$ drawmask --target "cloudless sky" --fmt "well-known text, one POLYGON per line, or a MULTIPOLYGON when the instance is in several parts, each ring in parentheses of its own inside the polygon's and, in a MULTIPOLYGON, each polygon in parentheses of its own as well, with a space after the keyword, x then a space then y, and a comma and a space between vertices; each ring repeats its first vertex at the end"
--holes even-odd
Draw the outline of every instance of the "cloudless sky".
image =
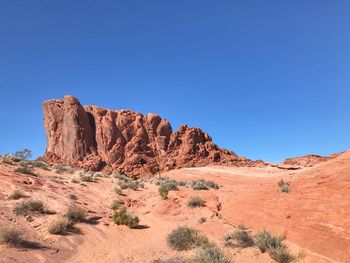
POLYGON ((195 127, 200 127, 211 135, 215 143, 246 157, 277 162, 286 158, 312 153, 324 155, 350 149, 350 0, 302 0, 292 1, 250 0, 232 1, 183 0, 169 1, 159 0, 119 1, 61 0, 57 1, 21 0, 0 0, 0 153, 14 152, 25 147, 32 149, 35 156, 44 154, 46 142, 41 105, 45 99, 60 98, 68 94, 76 96, 83 105, 93 104, 112 109, 123 109, 127 108, 145 113, 154 112, 169 120, 176 131, 182 122, 195 127))

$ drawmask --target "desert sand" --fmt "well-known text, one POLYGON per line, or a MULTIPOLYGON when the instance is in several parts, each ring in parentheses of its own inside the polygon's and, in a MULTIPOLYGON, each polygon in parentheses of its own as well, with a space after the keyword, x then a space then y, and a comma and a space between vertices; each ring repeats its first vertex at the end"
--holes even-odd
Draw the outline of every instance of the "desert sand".
POLYGON ((231 262, 274 262, 267 253, 261 253, 257 247, 245 248, 232 248, 224 247, 223 238, 224 234, 235 230, 239 224, 243 224, 255 233, 264 229, 285 237, 285 241, 292 252, 305 254, 301 262, 350 262, 350 152, 345 152, 334 158, 311 167, 294 170, 282 169, 270 166, 256 167, 235 167, 213 166, 177 169, 161 174, 161 176, 184 181, 192 181, 203 178, 218 183, 221 188, 197 191, 188 186, 180 186, 178 190, 169 192, 169 198, 163 201, 158 192, 158 186, 145 179, 145 186, 136 191, 130 189, 124 190, 125 196, 116 195, 114 189, 119 179, 100 176, 96 182, 73 183, 71 179, 74 175, 66 173, 58 174, 54 172, 35 168, 35 176, 13 172, 18 165, 0 164, 0 227, 10 227, 18 229, 23 233, 26 243, 21 249, 5 245, 0 245, 0 262, 150 262, 178 257, 190 257, 194 251, 182 252, 174 251, 168 247, 166 240, 167 235, 178 226, 187 225, 199 230, 233 257, 231 262), (83 208, 88 212, 88 221, 75 225, 75 230, 63 235, 53 235, 48 233, 49 225, 73 204, 83 208), (112 200, 122 199, 130 211, 134 212, 140 219, 140 225, 136 230, 113 224, 111 207, 112 200), (16 216, 12 211, 17 204, 30 199, 41 200, 52 213, 40 215, 33 215, 33 221, 29 222, 22 216, 16 216), (192 196, 198 196, 207 202, 204 207, 192 209, 187 207, 187 199, 192 196), (8 196, 16 189, 22 190, 28 197, 18 200, 8 200, 8 196), (291 191, 283 194, 279 189, 278 183, 282 179, 290 183, 291 191), (203 216, 208 220, 200 225, 197 221, 203 216), (70 193, 78 196, 76 201, 69 199, 70 193))

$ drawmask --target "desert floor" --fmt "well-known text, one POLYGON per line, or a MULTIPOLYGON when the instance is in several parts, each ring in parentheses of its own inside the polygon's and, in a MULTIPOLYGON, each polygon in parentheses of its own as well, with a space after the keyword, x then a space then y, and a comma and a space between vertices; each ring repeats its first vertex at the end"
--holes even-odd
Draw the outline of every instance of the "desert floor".
POLYGON ((170 191, 168 200, 163 200, 158 193, 158 186, 145 179, 145 186, 136 191, 130 189, 124 190, 125 196, 116 195, 114 189, 119 179, 107 177, 100 178, 95 182, 74 183, 71 178, 76 175, 65 173, 61 174, 36 168, 34 176, 14 172, 16 165, 0 164, 0 227, 10 227, 20 230, 27 241, 23 248, 15 248, 4 245, 0 245, 0 262, 150 262, 179 257, 190 257, 194 251, 182 252, 169 249, 166 240, 167 235, 178 226, 186 225, 198 229, 232 256, 232 262, 274 262, 267 253, 261 253, 257 247, 240 249, 224 247, 223 235, 234 230, 242 223, 254 233, 266 229, 275 234, 283 235, 291 252, 305 254, 301 262, 350 262, 350 152, 345 152, 334 159, 310 168, 295 170, 286 170, 273 167, 227 167, 215 166, 196 168, 185 168, 164 173, 160 176, 185 181, 192 181, 200 179, 210 180, 219 184, 221 188, 197 191, 188 186, 180 186, 177 191, 170 191), (80 206, 88 212, 88 221, 75 225, 75 230, 60 236, 48 234, 48 226, 72 205, 80 206), (111 202, 119 199, 123 200, 130 211, 134 212, 140 219, 140 227, 132 229, 114 224, 112 218, 111 202), (15 205, 26 200, 41 200, 52 213, 41 215, 33 215, 33 221, 29 222, 22 216, 16 216, 12 211, 15 205), (199 196, 207 202, 204 207, 191 209, 187 207, 187 199, 192 196, 199 196), (8 200, 8 196, 16 189, 22 190, 28 197, 18 200, 8 200), (290 183, 291 192, 282 194, 277 183, 282 179, 290 183), (74 201, 69 198, 70 193, 76 195, 78 199, 74 201), (200 217, 206 217, 206 223, 198 223, 200 217))

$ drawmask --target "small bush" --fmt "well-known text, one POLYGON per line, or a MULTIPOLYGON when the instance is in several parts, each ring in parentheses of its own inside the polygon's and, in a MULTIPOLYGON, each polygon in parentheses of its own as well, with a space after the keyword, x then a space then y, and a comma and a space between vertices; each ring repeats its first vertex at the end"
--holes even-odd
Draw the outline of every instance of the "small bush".
POLYGON ((8 198, 10 200, 17 200, 21 198, 26 197, 26 196, 23 192, 19 190, 15 190, 8 198))
POLYGON ((80 180, 83 182, 94 182, 94 179, 92 175, 87 174, 85 175, 80 176, 80 180))
POLYGON ((23 166, 22 166, 15 169, 15 173, 16 172, 24 174, 35 175, 32 167, 27 165, 23 166))
POLYGON ((14 246, 18 246, 17 247, 21 246, 23 242, 22 233, 14 229, 4 228, 0 228, 0 243, 3 244, 14 246))
POLYGON ((46 163, 42 161, 33 161, 31 162, 34 168, 35 167, 40 168, 44 170, 49 170, 49 168, 50 166, 46 163))
POLYGON ((16 206, 14 209, 14 213, 17 215, 26 215, 31 212, 44 213, 45 211, 43 203, 40 201, 35 201, 31 200, 26 202, 25 202, 16 206))
POLYGON ((152 263, 185 263, 186 261, 186 263, 188 262, 183 259, 184 258, 178 257, 175 257, 171 258, 163 260, 153 260, 152 263))
POLYGON ((114 189, 116 193, 116 194, 120 195, 124 195, 124 194, 121 188, 117 187, 114 187, 116 188, 114 189))
POLYGON ((272 259, 279 263, 288 263, 293 262, 296 258, 296 256, 290 253, 286 247, 284 248, 273 248, 268 251, 269 254, 272 259))
POLYGON ((190 228, 186 226, 181 226, 173 230, 167 237, 167 242, 169 246, 173 249, 180 251, 189 250, 196 247, 207 244, 208 243, 208 239, 196 230, 192 228, 190 228))
POLYGON ((169 192, 174 190, 178 190, 178 188, 179 182, 174 180, 167 179, 163 179, 160 184, 159 190, 158 188, 159 193, 163 199, 167 199, 168 198, 168 194, 169 192))
POLYGON ((118 183, 120 188, 124 190, 125 189, 131 189, 135 191, 137 191, 140 186, 140 182, 135 180, 129 179, 131 180, 125 181, 121 181, 118 183))
MULTIPOLYGON (((175 186, 175 188, 179 186, 185 186, 186 184, 187 183, 183 181, 179 181, 172 179, 171 179, 164 177, 166 178, 152 178, 150 181, 150 182, 155 184, 159 186, 164 184, 173 185, 175 186)), ((171 189, 174 190, 176 189, 171 189)))
POLYGON ((59 164, 54 166, 55 172, 59 174, 66 173, 72 174, 74 171, 72 167, 68 165, 59 164))
POLYGON ((205 203, 205 201, 198 197, 192 197, 188 200, 187 205, 188 207, 192 208, 203 207, 205 203))
POLYGON ((219 189, 219 185, 212 181, 209 181, 203 180, 204 184, 208 186, 209 188, 218 189, 219 189))
POLYGON ((199 217, 198 224, 202 224, 206 222, 208 220, 204 217, 201 217, 200 219, 199 217))
POLYGON ((112 174, 111 177, 124 181, 126 181, 130 180, 130 179, 127 175, 119 173, 114 173, 116 174, 112 174))
POLYGON ((6 155, 1 155, 0 158, 0 162, 12 165, 13 164, 16 162, 19 162, 23 160, 22 158, 17 157, 10 154, 4 154, 6 155))
POLYGON ((280 191, 284 193, 289 193, 291 190, 289 183, 284 182, 283 179, 281 179, 278 184, 279 188, 280 186, 280 191))
POLYGON ((68 196, 70 200, 74 201, 78 200, 78 197, 74 194, 69 194, 69 196, 68 196))
POLYGON ((251 234, 247 230, 244 226, 240 226, 238 230, 237 230, 232 233, 228 234, 224 236, 225 245, 228 246, 234 246, 243 248, 250 247, 254 246, 254 240, 251 234))
POLYGON ((96 172, 93 174, 93 177, 94 179, 104 177, 106 176, 101 172, 96 172))
POLYGON ((230 263, 231 261, 231 257, 229 256, 221 249, 216 245, 212 243, 210 243, 205 245, 198 248, 197 247, 196 253, 194 257, 187 262, 191 263, 230 263))
POLYGON ((283 238, 278 236, 274 236, 269 233, 268 231, 264 230, 262 231, 256 235, 255 239, 255 243, 258 247, 262 253, 269 251, 271 249, 280 249, 285 248, 285 246, 282 241, 283 241, 283 238))
POLYGON ((70 227, 72 223, 66 218, 61 218, 52 223, 48 230, 50 234, 53 234, 57 235, 62 234, 70 227))
POLYGON ((211 181, 201 180, 196 180, 198 181, 194 181, 191 183, 192 189, 197 190, 208 190, 209 188, 218 189, 219 189, 219 185, 211 181))
POLYGON ((111 209, 114 210, 118 209, 124 205, 124 201, 120 200, 115 200, 112 202, 111 209))
POLYGON ((81 208, 76 206, 73 206, 69 208, 65 215, 65 216, 69 221, 74 223, 77 222, 83 222, 86 218, 86 212, 85 210, 81 208))
POLYGON ((168 198, 168 194, 170 190, 168 188, 166 185, 161 185, 158 190, 159 192, 159 193, 164 200, 168 198))
POLYGON ((118 225, 125 225, 129 227, 130 228, 135 228, 138 226, 139 222, 139 218, 135 215, 134 214, 127 211, 126 208, 124 208, 119 211, 115 211, 113 215, 113 221, 118 225))
POLYGON ((297 259, 297 257, 289 252, 287 247, 283 242, 283 238, 278 236, 274 236, 265 230, 262 230, 255 238, 255 243, 258 247, 262 253, 267 252, 270 256, 273 259, 277 262, 282 263, 289 263, 297 259))
POLYGON ((199 181, 196 181, 191 184, 192 188, 192 189, 197 190, 208 190, 208 188, 203 182, 199 181))

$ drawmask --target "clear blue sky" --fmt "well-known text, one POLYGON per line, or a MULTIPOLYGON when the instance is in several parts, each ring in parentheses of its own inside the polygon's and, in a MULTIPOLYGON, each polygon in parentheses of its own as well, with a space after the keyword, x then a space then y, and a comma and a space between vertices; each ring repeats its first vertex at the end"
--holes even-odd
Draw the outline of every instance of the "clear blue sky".
POLYGON ((128 108, 145 113, 154 112, 170 120, 175 131, 182 122, 208 131, 217 144, 249 158, 276 161, 289 157, 313 153, 325 155, 350 148, 350 1, 309 0, 293 1, 246 1, 208 1, 204 0, 148 1, 113 1, 63 0, 57 1, 19 0, 0 0, 0 124, 0 153, 12 152, 25 147, 32 149, 36 156, 44 154, 46 142, 42 121, 41 102, 46 99, 63 97, 66 93, 77 96, 83 104, 92 104, 114 109, 128 108))

